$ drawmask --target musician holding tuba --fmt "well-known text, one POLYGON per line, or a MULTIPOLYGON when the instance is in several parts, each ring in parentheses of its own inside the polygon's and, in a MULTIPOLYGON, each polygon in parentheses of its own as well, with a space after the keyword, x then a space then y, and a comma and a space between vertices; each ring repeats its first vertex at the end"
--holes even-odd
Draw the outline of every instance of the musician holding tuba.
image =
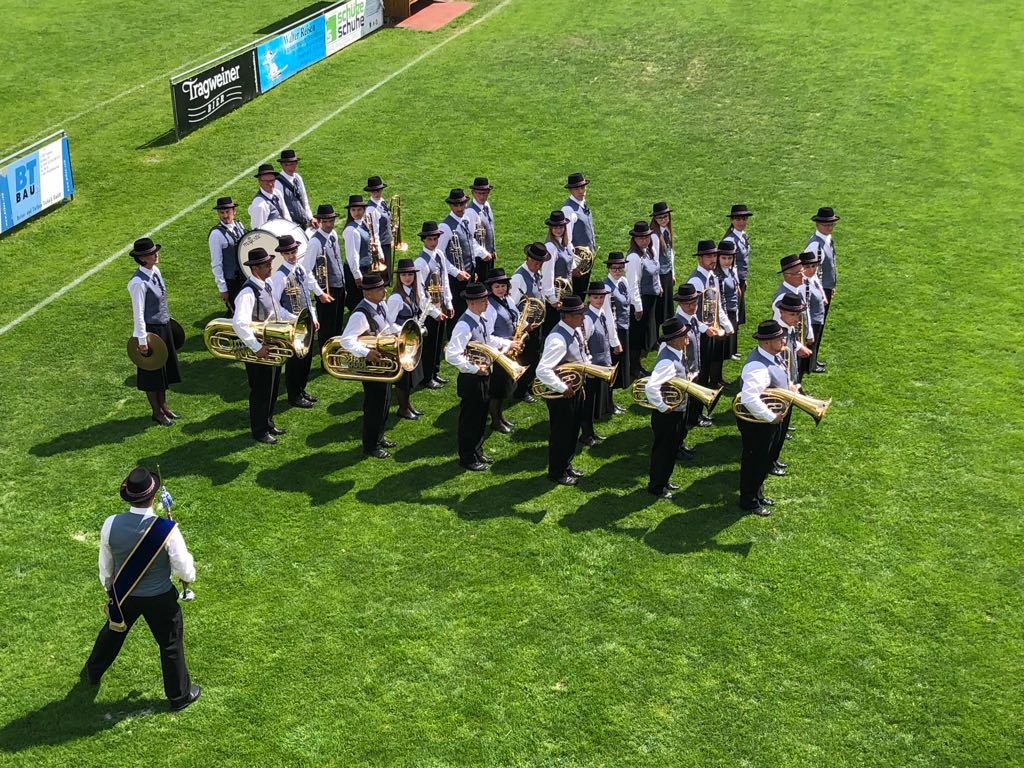
POLYGON ((129 355, 137 365, 136 388, 146 393, 152 412, 152 420, 161 426, 170 426, 178 416, 166 406, 166 392, 169 386, 181 382, 172 328, 173 321, 169 312, 165 286, 158 265, 161 246, 147 237, 136 240, 130 255, 138 265, 127 287, 131 298, 133 322, 133 336, 129 343, 129 355))
POLYGON ((368 178, 364 191, 369 193, 370 197, 367 203, 366 213, 374 229, 374 235, 384 261, 385 269, 380 271, 384 272, 385 282, 390 283, 393 267, 393 213, 388 203, 383 197, 383 191, 388 185, 384 183, 381 177, 376 175, 368 178))
MULTIPOLYGON (((320 328, 314 303, 310 301, 310 293, 315 292, 318 297, 324 293, 309 272, 297 262, 299 243, 289 233, 280 237, 275 251, 282 254, 284 261, 273 274, 270 282, 274 300, 286 311, 296 316, 304 310, 309 312, 314 332, 320 328)), ((294 407, 306 409, 312 408, 318 399, 306 392, 312 358, 312 343, 302 355, 294 354, 286 360, 284 376, 289 403, 294 407)))
MULTIPOLYGON (((394 327, 401 328, 407 320, 420 321, 424 308, 429 301, 419 284, 417 267, 412 259, 405 258, 398 260, 395 270, 397 280, 391 295, 387 298, 386 309, 388 322, 394 327)), ((423 381, 423 360, 422 356, 414 369, 405 371, 393 387, 399 404, 398 415, 401 419, 418 420, 423 414, 411 405, 411 394, 423 381)))
POLYGON ((448 382, 439 375, 444 338, 445 322, 453 313, 453 301, 447 268, 448 263, 442 250, 437 247, 441 233, 436 221, 425 221, 418 236, 423 242, 421 251, 415 260, 419 285, 431 306, 424 321, 423 386, 430 389, 440 389, 448 382))
POLYGON ((651 415, 651 426, 654 436, 651 452, 648 492, 662 499, 672 499, 674 491, 679 487, 670 480, 677 456, 687 435, 687 415, 689 395, 684 393, 678 403, 671 407, 664 401, 662 387, 674 379, 689 380, 689 374, 686 362, 686 351, 691 339, 689 326, 679 316, 672 316, 664 323, 659 341, 660 345, 655 364, 644 388, 647 401, 654 409, 651 415))
POLYGON ((761 399, 768 387, 778 388, 795 392, 798 388, 790 382, 788 374, 781 360, 781 354, 786 342, 785 330, 774 319, 760 323, 753 337, 759 345, 748 354, 741 373, 741 390, 739 398, 750 419, 737 418, 737 423, 742 439, 742 451, 740 475, 740 508, 760 516, 768 516, 774 501, 764 496, 763 482, 773 466, 773 456, 776 443, 781 441, 785 431, 782 425, 787 414, 774 411, 761 399))
POLYGON ((559 312, 561 320, 552 329, 545 340, 543 351, 536 373, 538 381, 553 392, 561 393, 560 397, 544 398, 549 412, 550 431, 548 445, 548 478, 561 485, 574 486, 584 474, 572 465, 583 418, 584 387, 571 387, 563 382, 556 369, 564 363, 582 363, 587 361, 586 343, 580 330, 584 320, 584 308, 582 300, 574 294, 563 299, 559 312))
MULTIPOLYGON (((360 337, 368 334, 378 336, 383 334, 398 333, 400 329, 393 327, 388 321, 384 301, 386 286, 382 274, 368 271, 362 278, 362 298, 352 311, 341 338, 341 347, 356 358, 364 358, 371 364, 378 364, 382 358, 382 351, 363 345, 360 337)), ((364 393, 362 427, 362 447, 365 455, 382 460, 390 457, 389 448, 394 448, 397 444, 385 436, 384 432, 390 404, 391 383, 368 378, 361 381, 364 393)))
POLYGON ((458 426, 458 449, 460 466, 471 471, 485 471, 493 461, 482 452, 488 415, 489 383, 494 352, 518 351, 519 344, 497 335, 485 314, 488 307, 488 290, 481 283, 469 283, 463 294, 467 309, 455 324, 445 352, 446 360, 459 370, 457 389, 461 401, 458 426), (473 346, 487 348, 475 352, 473 346), (490 355, 480 354, 491 349, 490 355))
MULTIPOLYGON (((272 269, 273 259, 264 248, 256 247, 249 251, 249 257, 245 264, 252 272, 236 299, 232 324, 236 337, 261 360, 270 358, 270 348, 256 337, 252 325, 270 320, 294 323, 298 319, 296 315, 282 308, 275 299, 269 281, 272 269)), ((273 417, 280 381, 280 366, 246 361, 245 366, 250 390, 249 401, 249 413, 252 436, 258 443, 277 444, 276 435, 284 435, 286 430, 276 427, 273 417)))

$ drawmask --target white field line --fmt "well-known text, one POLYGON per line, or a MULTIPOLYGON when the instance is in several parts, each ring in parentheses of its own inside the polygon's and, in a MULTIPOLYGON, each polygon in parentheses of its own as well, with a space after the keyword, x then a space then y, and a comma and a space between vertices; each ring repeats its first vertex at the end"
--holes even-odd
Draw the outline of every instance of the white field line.
MULTIPOLYGON (((285 149, 292 146, 311 134, 335 117, 385 85, 510 4, 513 0, 504 0, 488 12, 419 55, 372 86, 339 107, 294 137, 281 147, 255 164, 247 168, 209 194, 195 201, 139 237, 151 237, 215 197, 221 192, 255 171, 260 163, 269 161, 285 149)), ((2 327, 0 335, 7 333, 48 305, 61 297, 92 276, 130 251, 132 244, 128 244, 102 261, 94 265, 81 275, 2 327)))

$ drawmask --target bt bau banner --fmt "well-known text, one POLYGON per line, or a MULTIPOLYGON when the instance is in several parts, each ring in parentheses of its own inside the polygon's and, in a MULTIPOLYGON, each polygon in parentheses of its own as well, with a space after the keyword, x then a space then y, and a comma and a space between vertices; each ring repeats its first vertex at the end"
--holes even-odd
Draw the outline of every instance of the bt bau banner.
POLYGON ((326 57, 326 31, 324 15, 320 15, 277 36, 257 47, 257 59, 259 71, 260 93, 265 92, 278 85, 293 75, 326 57))
POLYGON ((74 190, 67 136, 61 135, 0 169, 0 233, 5 232, 73 195, 74 190))

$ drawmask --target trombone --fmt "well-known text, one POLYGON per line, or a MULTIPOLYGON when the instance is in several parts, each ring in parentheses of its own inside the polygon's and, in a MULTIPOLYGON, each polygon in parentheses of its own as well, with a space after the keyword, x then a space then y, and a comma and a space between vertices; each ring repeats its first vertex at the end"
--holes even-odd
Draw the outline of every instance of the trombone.
POLYGON ((401 200, 400 196, 396 194, 391 197, 389 201, 389 207, 392 213, 392 220, 391 229, 393 246, 393 250, 399 252, 407 252, 409 245, 401 240, 401 230, 400 226, 401 218, 401 200))
POLYGON ((376 233, 376 228, 368 210, 364 213, 363 224, 367 227, 370 237, 370 243, 369 247, 371 258, 371 266, 370 268, 372 272, 382 272, 386 271, 387 267, 379 240, 376 233))

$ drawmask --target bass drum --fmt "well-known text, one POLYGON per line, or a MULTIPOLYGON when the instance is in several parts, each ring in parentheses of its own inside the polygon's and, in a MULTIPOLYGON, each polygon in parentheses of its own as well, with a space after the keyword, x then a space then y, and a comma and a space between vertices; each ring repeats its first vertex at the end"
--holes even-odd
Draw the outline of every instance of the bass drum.
POLYGON ((270 219, 261 228, 246 232, 239 241, 238 252, 240 268, 247 277, 251 277, 251 269, 243 264, 249 258, 249 253, 253 248, 261 247, 274 257, 272 266, 274 271, 284 262, 283 256, 275 251, 280 237, 286 234, 290 235, 299 243, 298 264, 302 262, 308 243, 308 237, 305 231, 297 224, 284 218, 270 219))

